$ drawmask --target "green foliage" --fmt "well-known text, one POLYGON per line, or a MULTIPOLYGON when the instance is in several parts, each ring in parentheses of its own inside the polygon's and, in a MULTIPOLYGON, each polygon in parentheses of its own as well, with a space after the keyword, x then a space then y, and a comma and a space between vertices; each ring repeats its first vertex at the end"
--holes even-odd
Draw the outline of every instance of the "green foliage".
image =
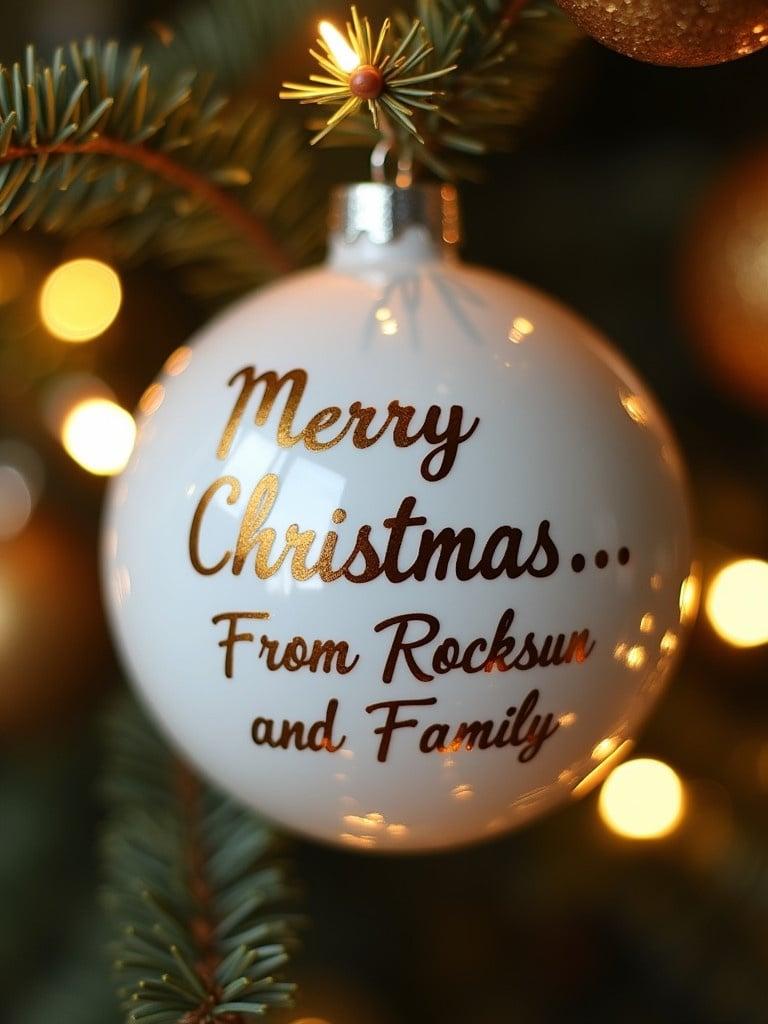
POLYGON ((439 109, 433 101, 436 89, 436 81, 454 70, 450 52, 438 66, 429 71, 423 70, 426 61, 433 53, 433 46, 426 40, 422 24, 416 18, 406 26, 401 38, 389 44, 391 21, 387 18, 375 35, 367 17, 361 18, 353 5, 347 32, 350 47, 362 67, 379 72, 381 92, 365 101, 352 91, 349 72, 339 61, 331 46, 321 37, 316 41, 321 52, 309 50, 324 74, 310 76, 310 81, 304 84, 285 82, 279 96, 283 99, 295 99, 304 104, 333 105, 336 109, 325 125, 311 140, 312 145, 328 135, 340 123, 367 105, 374 131, 387 131, 391 123, 423 144, 412 117, 416 109, 433 112, 439 109))
MULTIPOLYGON (((263 72, 265 63, 271 60, 277 47, 290 41, 293 35, 305 35, 320 8, 327 17, 329 4, 320 0, 228 0, 201 0, 185 5, 181 15, 170 22, 155 25, 155 39, 146 43, 146 56, 160 81, 166 82, 191 68, 214 75, 217 85, 227 89, 242 88, 263 72)), ((332 0, 331 6, 337 5, 337 0, 332 0)))
MULTIPOLYGON (((419 139, 395 124, 396 148, 400 154, 421 164, 441 178, 477 177, 477 163, 470 158, 510 147, 514 130, 520 126, 535 108, 556 67, 580 35, 572 22, 547 0, 511 4, 506 0, 478 0, 474 5, 458 0, 416 0, 416 14, 422 26, 421 41, 431 47, 417 71, 428 74, 455 62, 457 68, 440 80, 436 111, 416 111, 414 118, 419 139)), ((348 118, 328 140, 335 145, 374 145, 377 136, 366 119, 359 116, 348 118)), ((400 13, 395 20, 395 39, 402 39, 411 26, 411 17, 400 13)))
MULTIPOLYGON (((106 230, 119 259, 158 258, 184 270, 194 291, 223 299, 307 260, 320 247, 323 205, 313 191, 312 165, 297 130, 259 102, 227 99, 212 92, 211 79, 246 77, 248 51, 264 60, 270 33, 280 35, 313 5, 314 0, 293 0, 279 13, 252 0, 228 0, 220 5, 199 5, 174 31, 170 46, 151 48, 160 73, 153 74, 140 49, 90 41, 55 51, 49 64, 40 61, 30 46, 23 62, 0 70, 0 233, 12 225, 71 233, 106 230), (211 69, 211 74, 179 70, 187 60, 211 69)), ((465 157, 506 144, 510 127, 517 126, 533 107, 550 66, 574 36, 569 23, 537 0, 511 19, 504 16, 498 0, 482 0, 476 9, 455 0, 417 0, 417 13, 424 27, 415 34, 411 19, 399 18, 395 48, 412 45, 419 60, 408 62, 407 96, 389 98, 398 105, 386 111, 399 149, 444 178, 473 173, 465 157), (440 76, 439 110, 432 109, 431 80, 440 76), (458 56, 458 69, 444 73, 458 56)), ((373 144, 378 136, 366 119, 352 115, 336 132, 336 141, 373 144)))
POLYGON ((128 1024, 209 1024, 231 1022, 235 1013, 247 1018, 290 1005, 294 986, 274 977, 285 966, 294 937, 291 919, 275 911, 289 893, 282 867, 274 862, 274 836, 251 814, 196 780, 189 770, 175 759, 137 708, 126 700, 117 707, 108 722, 107 737, 111 760, 105 786, 111 813, 103 842, 107 886, 105 897, 111 923, 118 933, 112 949, 120 999, 128 1024))
POLYGON ((215 95, 205 77, 189 73, 174 77, 173 83, 156 90, 139 48, 123 50, 115 43, 100 44, 92 41, 55 51, 50 64, 41 63, 30 46, 25 62, 0 71, 0 232, 17 222, 24 228, 72 232, 106 228, 121 255, 155 256, 199 270, 196 286, 219 294, 239 291, 300 261, 316 242, 319 224, 311 203, 310 166, 297 133, 258 104, 232 102, 215 95))
POLYGON ((462 54, 457 72, 448 78, 439 116, 430 121, 431 144, 419 157, 436 173, 443 176, 470 170, 465 163, 456 163, 453 154, 481 155, 490 151, 509 148, 511 129, 518 128, 535 109, 557 66, 580 35, 573 22, 551 3, 541 1, 525 4, 512 18, 508 0, 480 0, 470 8, 457 0, 417 0, 417 10, 436 42, 436 50, 454 46, 457 34, 461 33, 462 54))

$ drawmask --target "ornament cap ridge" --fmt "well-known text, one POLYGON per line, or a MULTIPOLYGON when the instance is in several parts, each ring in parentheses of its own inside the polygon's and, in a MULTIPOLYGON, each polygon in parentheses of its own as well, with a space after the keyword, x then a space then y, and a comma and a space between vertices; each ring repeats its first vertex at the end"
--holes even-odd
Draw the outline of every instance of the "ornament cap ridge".
POLYGON ((362 235, 375 245, 384 245, 397 239, 408 227, 424 227, 434 242, 446 246, 455 246, 460 240, 460 223, 457 191, 454 186, 447 184, 421 184, 404 187, 376 182, 367 182, 336 187, 331 194, 329 225, 331 233, 346 243, 353 243, 362 235))

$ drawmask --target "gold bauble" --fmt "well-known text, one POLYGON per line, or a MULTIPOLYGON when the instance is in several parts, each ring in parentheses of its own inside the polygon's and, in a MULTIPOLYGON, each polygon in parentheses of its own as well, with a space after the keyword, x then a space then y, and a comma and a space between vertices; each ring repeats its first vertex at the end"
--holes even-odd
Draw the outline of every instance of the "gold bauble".
POLYGON ((768 44, 768 2, 764 0, 558 0, 559 5, 583 30, 608 47, 638 60, 660 65, 687 67, 711 65, 729 61, 752 53, 768 44))
POLYGON ((95 545, 90 545, 64 521, 38 510, 23 531, 13 539, 0 542, 0 736, 5 741, 61 721, 77 710, 80 701, 102 681, 107 648, 105 628, 100 605, 95 545))
POLYGON ((702 207, 688 242, 683 270, 683 298, 693 344, 714 376, 716 383, 763 411, 768 412, 768 151, 764 150, 739 162, 717 185, 702 207))

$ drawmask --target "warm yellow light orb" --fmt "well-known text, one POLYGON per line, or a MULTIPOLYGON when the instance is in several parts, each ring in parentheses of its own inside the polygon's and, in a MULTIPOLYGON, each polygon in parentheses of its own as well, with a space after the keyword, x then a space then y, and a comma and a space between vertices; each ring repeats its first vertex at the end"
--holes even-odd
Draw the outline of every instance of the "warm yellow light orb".
POLYGON ((62 444, 70 456, 87 471, 95 475, 113 475, 119 473, 125 466, 132 452, 136 434, 136 427, 132 415, 112 401, 104 398, 88 398, 77 403, 64 418, 61 434, 62 444))
POLYGON ((750 647, 768 643, 768 562, 756 559, 743 559, 732 562, 720 570, 711 582, 706 597, 706 613, 713 627, 724 640, 737 647, 750 647))
POLYGON ((659 839, 671 833, 683 817, 685 800, 682 782, 672 768, 660 761, 648 758, 639 758, 628 761, 614 769, 604 783, 600 792, 598 807, 601 818, 610 829, 623 837, 635 839, 659 839))
POLYGON ((115 271, 105 263, 94 259, 80 258, 63 263, 49 274, 42 287, 39 305, 42 321, 51 334, 64 341, 76 343, 85 342, 103 333, 114 321, 120 309, 122 298, 120 279, 115 271))
POLYGON ((360 59, 344 37, 330 21, 320 21, 319 26, 319 33, 331 52, 336 62, 343 71, 350 72, 354 71, 361 63, 360 59))

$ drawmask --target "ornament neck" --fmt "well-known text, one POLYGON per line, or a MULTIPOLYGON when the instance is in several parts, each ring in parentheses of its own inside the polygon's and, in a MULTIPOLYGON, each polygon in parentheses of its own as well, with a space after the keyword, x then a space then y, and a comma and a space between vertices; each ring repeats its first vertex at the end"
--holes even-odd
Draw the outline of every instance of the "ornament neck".
POLYGON ((340 187, 332 194, 330 216, 329 261, 334 266, 346 269, 355 269, 365 266, 419 263, 440 258, 455 249, 460 239, 458 202, 455 187, 448 185, 421 185, 404 188, 393 185, 374 182, 340 187))

